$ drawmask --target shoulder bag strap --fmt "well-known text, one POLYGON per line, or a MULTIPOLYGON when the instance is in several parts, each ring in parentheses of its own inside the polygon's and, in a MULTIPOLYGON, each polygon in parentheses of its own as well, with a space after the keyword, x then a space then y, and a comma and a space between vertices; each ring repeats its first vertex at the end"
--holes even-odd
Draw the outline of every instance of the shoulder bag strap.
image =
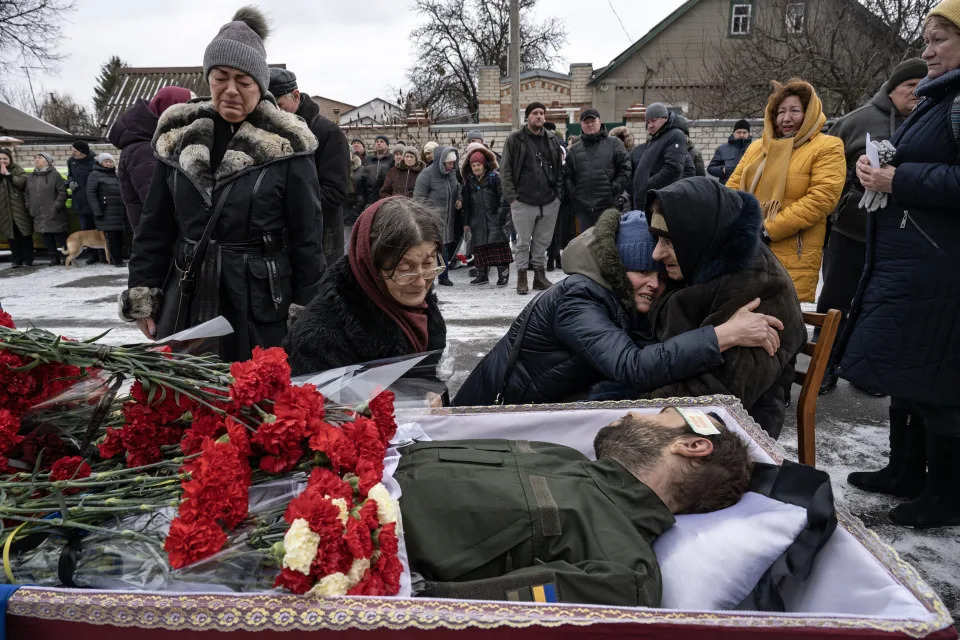
POLYGON ((501 385, 495 401, 497 405, 503 405, 505 402, 505 394, 507 386, 512 376, 519 358, 525 333, 534 308, 539 298, 544 293, 542 292, 535 297, 522 313, 520 323, 516 339, 511 349, 501 385))
POLYGON ((194 253, 189 259, 180 279, 177 319, 175 331, 180 331, 186 328, 186 323, 190 305, 190 300, 194 291, 197 273, 203 263, 203 259, 213 231, 229 194, 236 181, 230 181, 221 193, 200 239, 196 244, 194 253))
POLYGON ((960 158, 960 92, 954 98, 952 102, 949 114, 952 138, 955 144, 958 148, 958 158, 960 158))

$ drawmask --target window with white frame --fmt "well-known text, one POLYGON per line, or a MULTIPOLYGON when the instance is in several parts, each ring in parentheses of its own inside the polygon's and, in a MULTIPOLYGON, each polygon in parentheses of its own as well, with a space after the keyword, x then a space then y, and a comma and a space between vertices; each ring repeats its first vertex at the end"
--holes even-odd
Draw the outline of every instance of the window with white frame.
POLYGON ((798 34, 804 32, 805 14, 806 3, 799 2, 787 3, 785 17, 787 33, 798 34))
POLYGON ((752 3, 733 3, 731 6, 731 12, 730 35, 735 36, 742 36, 749 35, 752 12, 752 3))

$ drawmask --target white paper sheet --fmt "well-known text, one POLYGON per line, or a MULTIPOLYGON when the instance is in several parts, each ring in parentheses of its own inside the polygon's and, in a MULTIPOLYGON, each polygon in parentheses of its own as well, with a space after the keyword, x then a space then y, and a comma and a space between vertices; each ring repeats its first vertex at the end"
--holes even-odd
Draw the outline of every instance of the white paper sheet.
POLYGON ((233 333, 233 328, 223 315, 218 317, 167 337, 160 342, 164 343, 178 341, 186 341, 219 337, 233 333))
POLYGON ((869 132, 866 135, 866 154, 872 168, 880 168, 879 152, 879 148, 877 144, 871 140, 869 132))

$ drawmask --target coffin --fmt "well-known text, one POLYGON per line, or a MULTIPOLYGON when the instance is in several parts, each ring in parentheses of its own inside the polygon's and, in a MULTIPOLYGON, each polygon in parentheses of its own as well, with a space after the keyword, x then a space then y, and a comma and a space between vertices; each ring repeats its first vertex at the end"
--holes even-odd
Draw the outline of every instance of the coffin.
MULTIPOLYGON (((341 637, 370 637, 368 630, 395 637, 477 636, 530 639, 532 633, 545 638, 613 637, 622 638, 742 638, 748 635, 782 639, 846 637, 867 638, 958 638, 945 604, 912 567, 841 507, 837 508, 839 526, 816 558, 810 578, 782 590, 786 612, 680 610, 552 604, 357 597, 314 599, 286 594, 190 594, 80 590, 23 587, 11 596, 7 608, 7 632, 10 638, 89 640, 220 637, 216 632, 229 632, 236 637, 299 637, 316 631, 341 631, 341 637)), ((599 428, 621 416, 626 410, 657 411, 666 405, 696 407, 717 411, 728 425, 750 440, 751 455, 758 461, 781 464, 786 453, 757 427, 734 397, 717 396, 689 399, 607 403, 442 409, 427 414, 403 413, 397 422, 415 421, 431 439, 500 438, 550 441, 571 446, 591 456, 593 437, 599 428)))

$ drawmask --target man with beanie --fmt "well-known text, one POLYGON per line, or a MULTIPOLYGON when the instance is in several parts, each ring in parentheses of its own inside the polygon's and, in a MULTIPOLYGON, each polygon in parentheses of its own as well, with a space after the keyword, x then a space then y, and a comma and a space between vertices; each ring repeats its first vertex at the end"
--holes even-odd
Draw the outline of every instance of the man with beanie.
POLYGON ((504 144, 501 171, 504 198, 511 208, 513 225, 517 235, 514 249, 517 269, 517 294, 528 294, 527 268, 534 268, 533 289, 546 290, 552 285, 545 275, 546 251, 552 240, 558 212, 563 194, 562 151, 558 138, 544 128, 546 107, 541 102, 531 102, 525 109, 526 124, 518 131, 511 133, 504 144))
POLYGON ((745 119, 740 119, 734 125, 734 129, 727 142, 717 148, 713 157, 707 168, 707 172, 720 180, 723 185, 727 182, 751 142, 750 123, 745 119))
POLYGON ((317 139, 318 146, 314 156, 319 182, 323 225, 322 244, 326 265, 331 265, 344 255, 344 223, 343 206, 348 188, 350 167, 349 149, 346 138, 338 126, 320 114, 319 107, 310 96, 299 91, 295 72, 284 69, 270 68, 270 91, 275 97, 280 108, 303 119, 317 139))
POLYGON ((656 102, 647 107, 645 124, 648 137, 647 142, 637 146, 631 154, 633 173, 630 188, 634 209, 644 210, 647 190, 662 188, 682 178, 688 157, 686 135, 679 129, 676 112, 671 111, 662 103, 656 102))
MULTIPOLYGON (((77 140, 71 146, 71 157, 67 160, 68 172, 67 182, 71 192, 71 210, 76 213, 79 220, 81 230, 95 230, 96 225, 92 210, 87 199, 86 190, 88 179, 96 165, 94 156, 91 152, 89 144, 82 140, 77 140)), ((100 261, 99 255, 96 250, 85 249, 86 258, 84 263, 93 264, 100 261)))
POLYGON ((564 167, 565 191, 572 200, 575 213, 580 222, 581 233, 594 225, 603 211, 612 208, 621 209, 624 200, 623 196, 631 176, 631 163, 627 152, 620 139, 608 135, 596 109, 588 108, 581 113, 582 136, 579 143, 568 150, 564 167))
POLYGON ((389 140, 386 135, 380 134, 375 137, 374 155, 366 155, 357 186, 358 200, 358 214, 378 200, 388 172, 395 164, 394 156, 389 147, 389 140))
MULTIPOLYGON (((856 177, 856 162, 865 152, 866 135, 876 142, 892 138, 904 120, 915 108, 919 100, 913 90, 927 74, 927 64, 919 57, 901 62, 869 102, 839 119, 828 132, 843 141, 847 170, 845 185, 835 213, 835 219, 823 255, 823 286, 817 301, 817 312, 824 313, 831 309, 839 309, 843 315, 837 335, 842 335, 851 304, 865 264, 867 211, 858 207, 864 192, 856 177)), ((835 348, 819 392, 826 393, 837 387, 838 378, 834 371, 839 352, 835 348)))
POLYGON ((722 352, 737 346, 756 346, 758 342, 751 332, 766 336, 778 322, 744 308, 737 310, 727 322, 693 327, 687 332, 659 343, 641 338, 650 332, 645 317, 660 294, 663 277, 653 257, 655 242, 642 211, 623 214, 613 208, 604 212, 595 225, 569 243, 563 256, 563 270, 569 275, 527 306, 508 331, 471 373, 452 402, 456 406, 566 402, 584 399, 594 384, 605 379, 628 389, 648 391, 697 376, 723 364, 722 352), (515 349, 519 350, 512 372, 508 375, 508 364, 515 349), (520 328, 526 324, 522 344, 516 344, 520 328))

